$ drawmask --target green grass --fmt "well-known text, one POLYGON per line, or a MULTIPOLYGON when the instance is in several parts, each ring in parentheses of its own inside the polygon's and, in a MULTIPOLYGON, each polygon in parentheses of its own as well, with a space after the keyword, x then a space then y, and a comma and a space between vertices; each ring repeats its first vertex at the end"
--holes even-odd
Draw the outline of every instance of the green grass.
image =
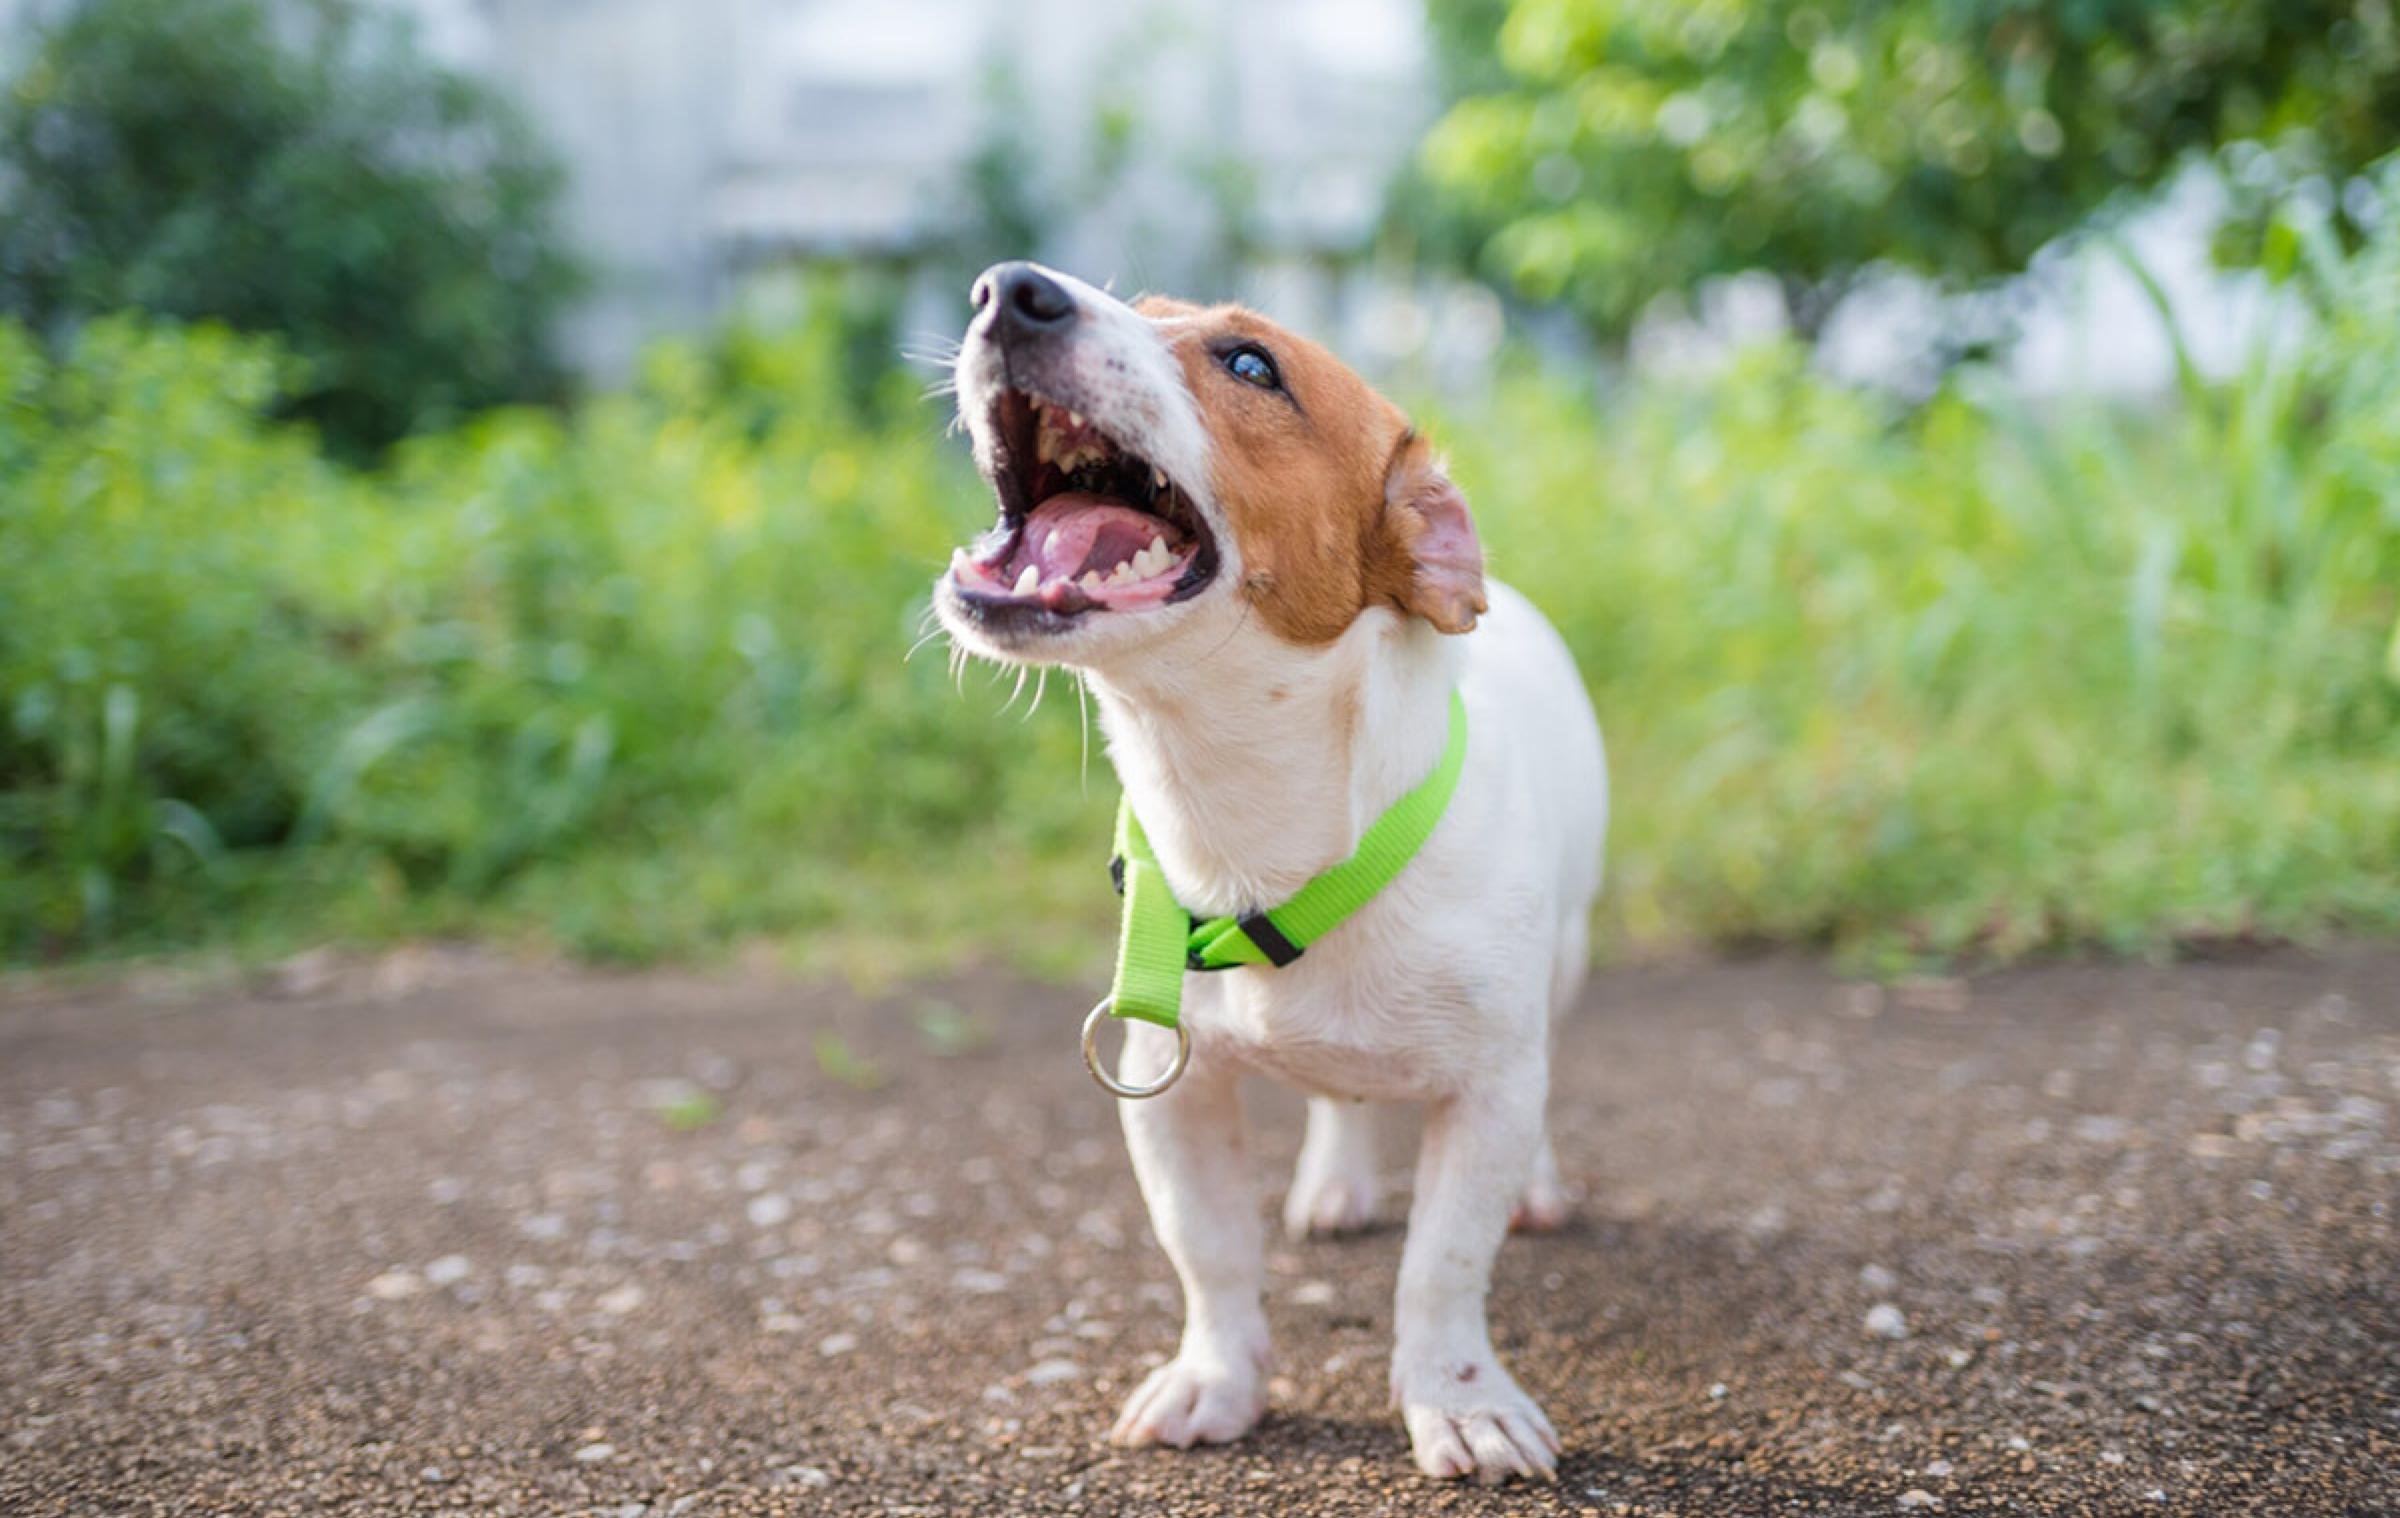
MULTIPOLYGON (((912 378, 859 373, 831 330, 658 349, 637 386, 572 414, 495 413, 356 474, 263 419, 285 376, 270 349, 220 332, 105 322, 56 363, 0 328, 0 954, 22 961, 441 934, 554 944, 600 958, 700 955, 766 941, 805 963, 872 980, 988 957, 1044 974, 1088 969, 1113 906, 1099 867, 1114 786, 1061 679, 1030 717, 976 670, 956 686, 938 644, 911 658, 931 575, 989 506, 912 378)), ((2400 696, 2391 662, 2400 560, 2400 243, 2303 265, 2327 318, 2304 342, 2264 347, 2241 374, 2150 408, 2028 407, 1972 371, 1910 413, 1813 378, 1790 351, 1760 350, 1720 377, 1594 392, 1529 369, 1433 423, 1477 507, 1495 567, 1553 614, 1580 655, 1610 737, 1618 793, 1605 940, 1616 947, 1771 940, 1831 945, 1879 964, 2087 945, 2150 952, 2194 936, 2390 931, 2400 916, 2400 696)))

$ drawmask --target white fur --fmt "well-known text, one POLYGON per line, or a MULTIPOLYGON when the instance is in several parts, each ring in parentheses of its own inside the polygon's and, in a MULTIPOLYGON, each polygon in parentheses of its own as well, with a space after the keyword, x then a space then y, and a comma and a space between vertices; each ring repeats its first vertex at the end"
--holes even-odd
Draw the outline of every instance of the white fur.
MULTIPOLYGON (((1390 886, 1293 965, 1186 977, 1183 1016, 1194 1043, 1189 1071, 1167 1095, 1121 1106, 1129 1146, 1158 1237, 1182 1278, 1187 1316, 1180 1351, 1130 1398, 1111 1435, 1121 1443, 1185 1445, 1238 1438, 1263 1411, 1268 1333, 1260 1301, 1263 1241, 1234 1088, 1241 1073, 1266 1074, 1311 1092, 1309 1131, 1284 1218, 1293 1231, 1336 1231, 1368 1221, 1378 1193, 1372 1127, 1360 1100, 1422 1103, 1426 1129, 1397 1294, 1392 1384, 1419 1467, 1431 1475, 1551 1476, 1558 1442, 1546 1419, 1494 1357, 1483 1311, 1491 1263, 1513 1214, 1554 1223, 1563 1204, 1543 1125, 1552 1025, 1580 990, 1607 813, 1600 732, 1564 643, 1524 597, 1495 583, 1481 624, 1456 638, 1385 608, 1371 609, 1327 647, 1297 648, 1272 633, 1240 603, 1238 550, 1206 488, 1206 431, 1156 326, 1097 290, 1072 284, 1083 309, 1071 354, 1056 360, 1043 388, 1170 472, 1216 528, 1226 567, 1207 591, 1178 607, 1086 617, 1073 631, 996 645, 940 598, 955 636, 1006 661, 1069 663, 1087 672, 1116 769, 1181 903, 1203 916, 1274 904, 1353 851, 1363 830, 1435 765, 1444 743, 1450 690, 1462 692, 1471 726, 1465 770, 1447 812, 1420 854, 1390 886)), ((959 362, 961 407, 983 450, 982 418, 1004 370, 984 321, 971 332, 959 362)), ((1165 1066, 1172 1036, 1130 1023, 1123 1074, 1146 1082, 1165 1066)))

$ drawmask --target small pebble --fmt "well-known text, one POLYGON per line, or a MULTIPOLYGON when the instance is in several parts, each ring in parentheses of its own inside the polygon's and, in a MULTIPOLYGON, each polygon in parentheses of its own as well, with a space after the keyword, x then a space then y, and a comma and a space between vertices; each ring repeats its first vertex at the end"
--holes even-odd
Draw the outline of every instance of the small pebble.
POLYGON ((765 1193, 751 1198, 746 1208, 746 1215, 753 1226, 764 1228, 777 1226, 789 1220, 793 1210, 790 1199, 780 1193, 765 1193))
POLYGON ((422 1282, 414 1272, 403 1269, 395 1269, 378 1275, 368 1282, 366 1288, 369 1295, 379 1300, 397 1300, 412 1296, 422 1289, 422 1282))
POLYGON ((1939 1509, 1943 1505, 1941 1499, 1922 1489, 1912 1489, 1898 1496, 1897 1505, 1903 1509, 1919 1509, 1930 1508, 1939 1509))
POLYGON ((1868 1311, 1863 1320, 1863 1327, 1869 1335, 1892 1340, 1901 1340, 1908 1337, 1909 1331, 1904 1315, 1896 1305, 1886 1302, 1877 1304, 1868 1311))
POLYGON ((1077 1378, 1081 1373, 1080 1366, 1072 1361, 1060 1358, 1042 1360, 1027 1371, 1024 1378, 1027 1384, 1037 1386, 1053 1384, 1077 1378))
POLYGON ((613 1444, 606 1442, 592 1442, 582 1446, 574 1452, 573 1459, 579 1463, 592 1464, 610 1460, 616 1454, 613 1444))
POLYGON ((473 1268, 471 1263, 464 1255, 452 1254, 438 1258, 425 1266, 424 1275, 426 1282, 435 1287, 444 1287, 455 1284, 471 1275, 473 1268))
POLYGON ((857 1347, 858 1341, 856 1335, 845 1332, 839 1332, 826 1336, 818 1342, 819 1353, 826 1357, 834 1357, 848 1353, 857 1347))

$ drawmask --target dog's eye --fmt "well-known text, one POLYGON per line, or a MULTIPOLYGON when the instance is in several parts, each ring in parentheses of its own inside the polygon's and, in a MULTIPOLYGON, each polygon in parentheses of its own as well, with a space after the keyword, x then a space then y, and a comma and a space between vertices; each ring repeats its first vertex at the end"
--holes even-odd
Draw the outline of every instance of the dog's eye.
POLYGON ((1272 359, 1264 350, 1254 345, 1246 345, 1233 349, 1224 356, 1223 361, 1229 372, 1239 379, 1263 389, 1275 389, 1280 387, 1280 377, 1272 359))

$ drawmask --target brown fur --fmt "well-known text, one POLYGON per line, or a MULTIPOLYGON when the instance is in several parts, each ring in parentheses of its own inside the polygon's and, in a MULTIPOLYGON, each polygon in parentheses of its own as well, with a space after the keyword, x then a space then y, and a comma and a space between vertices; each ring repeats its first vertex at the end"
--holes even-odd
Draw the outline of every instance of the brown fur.
POLYGON ((1213 488, 1237 539, 1245 571, 1240 591, 1273 630, 1296 643, 1321 644, 1340 636, 1367 607, 1380 604, 1424 616, 1446 632, 1466 631, 1483 609, 1479 561, 1471 568, 1472 594, 1460 588, 1464 566, 1452 560, 1446 574, 1425 574, 1416 550, 1426 537, 1423 503, 1443 492, 1464 512, 1438 463, 1402 413, 1326 350, 1239 306, 1205 307, 1149 296, 1134 307, 1156 325, 1178 358, 1215 447, 1213 488), (1231 375, 1220 358, 1229 345, 1253 341, 1271 355, 1289 395, 1260 388, 1231 375))

